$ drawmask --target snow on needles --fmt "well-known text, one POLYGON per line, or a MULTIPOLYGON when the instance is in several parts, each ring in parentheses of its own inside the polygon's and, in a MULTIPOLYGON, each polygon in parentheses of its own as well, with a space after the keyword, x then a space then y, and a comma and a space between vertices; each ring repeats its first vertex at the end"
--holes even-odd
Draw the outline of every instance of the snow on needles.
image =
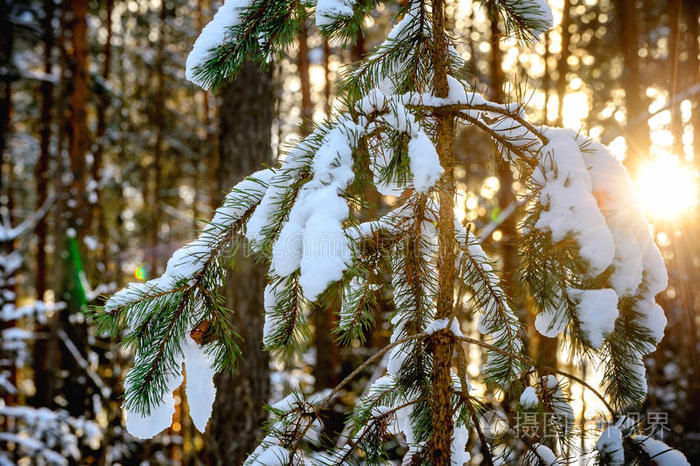
POLYGON ((342 194, 354 178, 352 151, 355 147, 360 128, 347 118, 342 123, 330 130, 326 135, 321 146, 316 153, 312 164, 313 178, 303 186, 273 247, 271 267, 280 278, 288 276, 300 268, 299 282, 305 296, 313 301, 323 292, 330 283, 338 281, 349 264, 351 253, 342 225, 349 215, 349 208, 342 194))
POLYGON ((316 4, 316 26, 326 26, 332 24, 339 19, 353 16, 353 11, 356 1, 354 0, 318 0, 316 4))
POLYGON ((549 142, 540 153, 540 162, 532 176, 534 182, 541 186, 539 202, 545 207, 534 227, 550 231, 554 243, 560 242, 570 235, 578 242, 580 256, 588 262, 591 276, 599 274, 610 265, 614 257, 615 247, 612 236, 598 207, 592 191, 592 183, 575 138, 576 133, 570 130, 549 128, 546 133, 549 142))
POLYGON ((618 297, 614 290, 610 289, 599 289, 585 290, 569 289, 568 294, 576 303, 575 311, 579 320, 581 329, 586 336, 590 345, 594 349, 599 349, 603 342, 604 338, 614 330, 614 323, 619 314, 617 307, 618 303, 618 297))
POLYGON ((603 432, 596 443, 596 447, 601 457, 601 463, 611 465, 624 465, 624 452, 622 434, 620 430, 617 426, 610 426, 603 432))
POLYGON ((523 408, 536 408, 539 402, 538 399, 535 388, 533 387, 526 387, 523 391, 521 395, 519 400, 520 404, 523 408))
MULTIPOLYGON (((260 201, 273 173, 269 168, 257 172, 237 184, 226 197, 222 206, 217 209, 211 223, 207 225, 199 237, 178 250, 173 255, 168 261, 165 272, 161 276, 143 283, 135 282, 111 296, 105 305, 105 311, 112 311, 129 304, 142 297, 144 293, 171 291, 182 279, 192 280, 205 266, 225 232, 232 224, 239 220, 246 212, 260 201)), ((131 325, 135 325, 139 316, 143 317, 146 313, 141 313, 129 316, 131 325)))
MULTIPOLYGON (((226 197, 222 206, 216 210, 213 220, 204 230, 198 238, 176 251, 168 262, 165 273, 161 276, 144 283, 133 283, 113 295, 104 306, 107 312, 127 307, 153 293, 164 294, 171 291, 182 282, 192 283, 217 253, 219 247, 226 239, 228 229, 259 202, 273 173, 270 169, 260 171, 237 184, 226 197)), ((190 402, 194 404, 191 414, 196 427, 204 432, 216 392, 213 384, 214 360, 187 336, 179 352, 181 359, 177 364, 184 362, 190 376, 186 389, 190 402)), ((176 372, 165 375, 165 397, 159 404, 152 406, 148 416, 132 410, 127 415, 127 429, 132 435, 142 438, 150 438, 169 426, 175 409, 172 393, 183 381, 182 373, 176 372)), ((149 311, 158 303, 151 302, 150 306, 138 312, 128 312, 127 317, 130 327, 134 328, 153 314, 149 311)), ((146 364, 150 348, 139 347, 135 359, 135 366, 146 364)), ((129 374, 125 382, 127 391, 132 389, 129 374)))
POLYGON ((551 8, 546 0, 520 0, 521 6, 532 8, 532 12, 525 14, 528 18, 534 21, 532 31, 535 36, 540 36, 553 27, 553 17, 551 8))
POLYGON ((252 3, 251 0, 226 0, 209 23, 202 30, 186 60, 186 79, 198 85, 203 87, 203 82, 196 77, 197 68, 205 63, 213 49, 222 44, 230 28, 241 23, 241 12, 252 3))
POLYGON ((440 178, 444 171, 440 164, 439 157, 433 144, 414 117, 408 110, 401 101, 405 99, 401 96, 387 95, 378 89, 372 89, 363 99, 358 102, 357 106, 366 116, 376 112, 383 112, 378 118, 379 122, 371 122, 367 130, 371 132, 373 128, 380 126, 386 126, 407 134, 410 138, 408 145, 408 154, 410 167, 413 177, 413 184, 417 192, 427 192, 440 178))
MULTIPOLYGON (((213 380, 215 373, 213 367, 213 359, 194 341, 190 337, 186 337, 180 353, 180 364, 184 363, 185 370, 187 375, 186 392, 192 419, 195 426, 200 432, 204 432, 209 418, 211 414, 216 392, 213 380)), ((151 438, 170 426, 175 409, 175 400, 172 392, 183 382, 183 373, 173 373, 168 376, 166 382, 166 393, 160 403, 151 407, 150 414, 145 415, 135 411, 127 410, 126 417, 126 426, 129 433, 136 437, 144 439, 151 438)))
POLYGON ((669 447, 668 445, 661 441, 642 434, 641 436, 633 436, 632 441, 643 449, 653 460, 654 464, 661 466, 690 466, 690 464, 685 456, 679 451, 669 447))

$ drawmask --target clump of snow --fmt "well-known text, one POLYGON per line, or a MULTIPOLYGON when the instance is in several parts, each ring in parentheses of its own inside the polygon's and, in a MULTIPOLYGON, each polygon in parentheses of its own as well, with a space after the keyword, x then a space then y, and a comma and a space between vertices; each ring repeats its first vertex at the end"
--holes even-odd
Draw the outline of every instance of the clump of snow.
POLYGON ((249 464, 256 466, 280 466, 289 464, 290 452, 280 445, 271 445, 260 452, 253 462, 249 464))
MULTIPOLYGON (((148 439, 153 437, 167 428, 171 425, 173 415, 175 412, 175 400, 172 392, 181 385, 183 378, 182 373, 174 373, 167 376, 165 386, 165 395, 161 401, 156 405, 151 407, 150 414, 146 415, 135 411, 127 410, 125 415, 126 419, 126 427, 128 432, 135 437, 143 439, 148 439)), ((130 389, 127 375, 126 390, 130 389)))
POLYGON ((533 408, 537 406, 539 401, 534 387, 526 387, 523 391, 521 395, 519 400, 520 404, 523 408, 533 408))
POLYGON ((214 363, 212 356, 206 353, 203 348, 190 338, 186 338, 186 343, 183 347, 184 358, 184 362, 186 373, 186 393, 190 415, 196 428, 201 432, 205 432, 208 421, 211 415, 216 394, 216 389, 213 380, 215 374, 214 363))
POLYGON ((315 131, 291 150, 283 160, 281 166, 270 179, 269 186, 256 209, 250 217, 246 226, 246 237, 254 248, 258 248, 265 238, 265 229, 271 225, 274 216, 278 211, 291 182, 296 178, 307 165, 305 158, 306 153, 311 150, 310 141, 321 134, 322 128, 318 126, 315 131))
POLYGON ((614 290, 610 289, 599 289, 585 290, 569 289, 568 294, 573 299, 576 304, 575 311, 579 320, 581 329, 585 335, 591 347, 597 350, 602 345, 604 338, 614 330, 615 321, 619 314, 618 307, 618 297, 614 290))
POLYGON ((549 310, 538 313, 535 319, 535 326, 538 332, 542 335, 549 338, 554 338, 560 335, 565 328, 568 320, 563 315, 564 310, 558 309, 560 310, 549 310))
POLYGON ((653 460, 654 464, 661 466, 690 466, 690 464, 685 456, 680 452, 670 447, 662 441, 646 436, 632 436, 632 441, 641 447, 653 460))
POLYGON ((301 268, 299 283, 305 296, 313 301, 325 290, 330 283, 340 280, 350 263, 351 253, 342 225, 349 215, 349 208, 342 194, 354 178, 352 151, 355 146, 360 128, 348 119, 342 119, 339 125, 330 130, 326 135, 313 160, 313 178, 302 187, 296 201, 291 209, 288 220, 282 228, 272 250, 271 268, 281 277, 285 277, 301 268))
POLYGON ((465 449, 469 440, 469 431, 466 426, 460 425, 454 428, 454 437, 452 443, 451 466, 462 466, 470 461, 471 457, 470 453, 465 449))
POLYGON ((553 27, 553 17, 551 8, 546 0, 520 0, 521 7, 529 7, 533 10, 525 15, 536 25, 531 30, 535 36, 540 36, 549 30, 553 27))
POLYGON ((534 228, 551 232, 552 243, 559 243, 570 235, 575 239, 579 247, 579 255, 588 262, 590 275, 594 276, 605 270, 612 262, 615 251, 613 239, 593 194, 593 186, 573 131, 569 130, 549 128, 546 135, 550 140, 539 155, 540 161, 532 176, 533 181, 541 187, 539 202, 544 208, 534 228))
POLYGON ((596 141, 587 141, 583 153, 583 158, 589 172, 594 191, 599 197, 602 210, 605 216, 615 244, 615 252, 610 283, 620 297, 632 296, 641 292, 640 288, 644 280, 648 296, 653 297, 667 287, 667 273, 660 253, 655 245, 634 188, 625 168, 610 152, 606 147, 596 141))
POLYGON ((610 426, 602 433, 597 442, 596 448, 605 464, 614 465, 624 465, 624 451, 621 430, 616 426, 610 426))
MULTIPOLYGON (((209 418, 211 414, 216 392, 213 380, 215 372, 212 358, 195 342, 190 337, 186 337, 180 353, 180 364, 184 363, 187 379, 185 390, 190 408, 190 414, 196 427, 200 432, 204 432, 209 418)), ((166 376, 166 385, 165 396, 157 405, 151 407, 150 414, 145 415, 133 410, 126 410, 126 424, 127 430, 131 435, 143 439, 151 438, 170 426, 175 409, 175 400, 172 392, 183 383, 183 372, 179 371, 166 376)), ((137 363, 141 356, 137 354, 137 363)), ((128 376, 126 383, 130 384, 128 376)))
POLYGON ((641 314, 642 322, 651 335, 657 345, 662 340, 667 322, 663 309, 657 304, 653 298, 646 298, 636 302, 634 306, 635 310, 641 314))
POLYGON ((460 337, 463 336, 458 319, 456 317, 451 319, 449 318, 437 319, 427 326, 425 330, 426 333, 431 334, 445 329, 449 326, 450 331, 456 336, 460 337))
POLYGON ((316 25, 320 27, 332 24, 339 19, 353 16, 353 11, 356 1, 354 0, 317 0, 316 5, 316 25))
POLYGON ((413 175, 413 181, 415 189, 419 192, 427 192, 439 179, 443 172, 443 168, 440 164, 438 155, 433 144, 424 132, 420 131, 412 136, 408 144, 408 149, 411 171, 413 175))
MULTIPOLYGON (((587 141, 583 150, 583 156, 593 184, 593 188, 600 198, 601 209, 605 216, 615 244, 615 255, 612 263, 613 269, 609 279, 610 284, 620 297, 634 297, 634 308, 642 317, 637 323, 646 329, 657 344, 662 338, 667 321, 663 311, 654 300, 655 296, 666 288, 668 283, 668 275, 660 252, 654 243, 650 228, 642 213, 634 188, 624 167, 617 161, 606 147, 594 141, 587 141)), ((640 384, 646 385, 644 378, 644 370, 640 356, 638 375, 640 384)), ((644 352, 651 352, 654 348, 649 346, 644 352)))
POLYGON ((547 466, 558 465, 559 463, 556 456, 550 448, 546 446, 539 443, 532 444, 532 452, 528 456, 530 464, 534 463, 547 466))
MULTIPOLYGON (((380 89, 373 89, 361 100, 357 103, 357 107, 364 115, 369 115, 375 112, 383 112, 378 118, 382 124, 401 132, 406 133, 410 138, 408 145, 408 151, 409 163, 413 177, 414 188, 419 192, 426 192, 435 185, 442 175, 444 171, 440 164, 439 157, 432 142, 425 133, 415 118, 404 105, 399 97, 384 94, 380 89)), ((368 128, 369 132, 380 123, 373 123, 368 128)))
POLYGON ((186 60, 186 79, 202 87, 203 82, 195 76, 197 68, 205 63, 213 49, 225 42, 229 28, 239 25, 242 19, 241 16, 242 11, 251 4, 251 0, 225 0, 216 13, 213 18, 202 30, 186 60))

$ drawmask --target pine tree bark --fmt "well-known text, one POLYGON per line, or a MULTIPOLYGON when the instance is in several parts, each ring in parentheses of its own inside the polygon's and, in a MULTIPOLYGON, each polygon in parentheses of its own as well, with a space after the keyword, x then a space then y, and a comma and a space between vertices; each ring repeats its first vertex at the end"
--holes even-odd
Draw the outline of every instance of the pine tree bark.
POLYGON ((4 70, 0 77, 0 193, 1 195, 5 182, 5 164, 7 141, 9 134, 12 103, 12 82, 15 78, 15 72, 12 58, 14 46, 14 36, 11 19, 12 3, 5 0, 0 0, 0 26, 4 32, 0 36, 0 68, 4 70))
POLYGON ((630 124, 627 130, 626 141, 629 149, 627 155, 626 165, 631 174, 635 175, 639 164, 648 158, 650 146, 650 137, 647 116, 647 107, 645 90, 640 71, 640 61, 638 53, 639 47, 639 12, 635 5, 635 0, 618 0, 617 5, 621 28, 620 32, 621 44, 624 59, 623 84, 625 91, 625 101, 627 120, 630 124))
POLYGON ((683 131, 683 126, 681 118, 680 105, 678 98, 679 92, 683 92, 679 88, 679 70, 681 39, 682 5, 680 0, 672 0, 670 12, 670 31, 669 52, 667 62, 667 69, 670 74, 670 98, 669 104, 671 116, 671 131, 673 138, 672 152, 681 156, 683 147, 682 139, 683 131))
MULTIPOLYGON (((42 81, 40 90, 41 94, 41 116, 39 132, 40 136, 40 150, 38 162, 35 171, 37 183, 37 211, 48 200, 48 173, 50 157, 51 128, 52 118, 53 94, 54 85, 52 81, 47 79, 42 81)), ((53 0, 44 0, 44 16, 42 23, 44 48, 43 53, 44 71, 47 76, 51 75, 53 67, 52 62, 52 56, 54 44, 54 33, 52 23, 55 10, 53 0)), ((46 290, 46 245, 47 225, 44 217, 37 225, 36 231, 37 241, 37 264, 36 289, 37 299, 41 300, 46 290)))
MULTIPOLYGON (((437 121, 436 136, 437 140, 436 149, 444 171, 439 192, 438 259, 438 271, 439 283, 436 318, 451 318, 454 314, 453 302, 454 298, 455 266, 454 235, 454 148, 455 130, 454 117, 451 113, 437 111, 436 115, 437 121)), ((451 337, 444 332, 435 333, 432 375, 432 396, 430 401, 432 429, 430 454, 433 466, 449 465, 451 461, 451 449, 454 427, 451 400, 451 365, 453 346, 451 337)), ((447 77, 448 64, 447 57, 447 43, 445 37, 445 0, 434 0, 433 5, 433 36, 432 57, 434 70, 433 83, 433 92, 438 97, 446 97, 449 92, 447 77)))
MULTIPOLYGON (((217 396, 208 429, 207 450, 216 464, 240 464, 254 448, 261 434, 266 415, 262 405, 269 400, 269 383, 268 354, 262 350, 262 334, 264 322, 263 303, 262 299, 265 283, 265 269, 248 255, 238 253, 236 267, 224 287, 226 304, 232 311, 234 324, 242 339, 241 346, 244 357, 240 364, 237 374, 221 374, 216 377, 217 396)), ((272 76, 269 72, 259 73, 255 64, 246 63, 235 80, 223 89, 220 111, 220 158, 218 183, 221 191, 227 191, 237 181, 272 161, 272 151, 270 145, 274 103, 272 76)))
POLYGON ((89 219, 87 214, 85 193, 87 172, 86 167, 86 156, 89 150, 89 134, 87 116, 87 106, 89 90, 88 79, 88 51, 87 28, 87 16, 89 4, 88 0, 70 0, 70 16, 71 46, 68 64, 71 73, 70 86, 69 146, 69 158, 73 177, 72 182, 72 195, 75 202, 72 211, 72 221, 77 229, 89 225, 89 219))
MULTIPOLYGON (((93 223, 91 230, 98 236, 101 252, 99 256, 106 270, 109 259, 108 233, 105 221, 102 193, 102 168, 107 126, 107 111, 110 101, 109 93, 107 88, 103 86, 98 93, 97 116, 97 125, 95 137, 95 148, 93 156, 92 177, 96 185, 95 190, 96 200, 92 217, 93 223)), ((114 0, 105 0, 105 18, 104 22, 106 33, 106 38, 103 52, 102 81, 106 87, 110 75, 111 69, 112 35, 112 16, 114 0)))
MULTIPOLYGON (((37 182, 37 209, 41 208, 48 199, 48 190, 53 94, 54 84, 48 79, 41 82, 41 90, 40 155, 35 171, 37 182)), ((55 357, 56 343, 52 328, 54 319, 37 330, 44 333, 50 337, 36 340, 34 351, 35 382, 36 390, 33 401, 36 406, 49 406, 53 396, 52 390, 53 380, 53 361, 55 357)), ((47 231, 46 215, 37 225, 36 232, 37 242, 36 271, 36 289, 37 299, 42 300, 47 287, 46 281, 47 261, 46 247, 47 231)), ((44 16, 42 23, 44 48, 43 53, 44 71, 48 77, 52 72, 52 55, 54 44, 54 32, 52 24, 55 9, 53 0, 44 0, 44 16)))
MULTIPOLYGON (((90 210, 87 203, 86 190, 88 170, 86 160, 89 149, 90 137, 88 128, 87 109, 89 93, 87 19, 89 4, 88 0, 72 0, 65 4, 63 12, 67 29, 70 33, 70 46, 66 51, 66 65, 70 74, 65 77, 69 91, 68 134, 68 151, 71 176, 70 192, 71 198, 67 206, 69 215, 65 222, 74 229, 75 239, 79 245, 85 231, 90 224, 90 210)), ((63 330, 67 339, 79 348, 83 348, 87 341, 87 325, 84 320, 74 321, 76 315, 82 317, 82 302, 79 280, 79 258, 71 252, 71 241, 67 236, 60 243, 67 254, 63 259, 61 268, 63 288, 61 297, 67 302, 67 309, 59 314, 59 331, 63 330)), ((90 392, 93 388, 85 378, 84 370, 66 349, 65 341, 60 347, 61 368, 66 369, 66 375, 62 380, 62 386, 55 389, 62 391, 67 400, 66 409, 72 416, 82 416, 90 407, 90 392)))
POLYGON ((327 117, 330 116, 331 110, 330 102, 331 86, 332 84, 330 80, 330 45, 328 39, 324 37, 323 42, 323 59, 324 81, 324 110, 327 117))
POLYGON ((564 4, 562 12, 561 33, 561 50, 557 65, 557 74, 558 72, 557 87, 558 104, 556 126, 563 126, 564 99, 566 94, 567 83, 568 83, 566 76, 568 72, 568 68, 569 48, 571 35, 569 31, 569 27, 571 22, 570 14, 571 0, 564 0, 564 4))
POLYGON ((310 67, 308 41, 308 31, 305 23, 302 23, 299 28, 298 37, 299 47, 297 57, 297 66, 300 79, 302 96, 301 115, 301 132, 303 136, 309 134, 313 126, 313 106, 311 98, 310 67))
POLYGON ((152 231, 151 273, 157 277, 159 267, 158 246, 160 242, 161 216, 161 205, 162 161, 164 146, 166 89, 165 88, 165 58, 166 26, 168 11, 167 2, 162 0, 160 14, 159 37, 156 62, 156 87, 154 123, 156 127, 156 137, 154 145, 153 178, 152 207, 152 216, 154 224, 152 231))

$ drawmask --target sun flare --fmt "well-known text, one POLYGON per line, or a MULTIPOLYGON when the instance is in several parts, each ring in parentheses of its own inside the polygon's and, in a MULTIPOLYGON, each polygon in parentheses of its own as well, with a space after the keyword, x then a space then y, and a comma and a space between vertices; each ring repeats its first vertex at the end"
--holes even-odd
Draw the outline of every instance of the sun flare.
POLYGON ((698 206, 698 173, 693 168, 681 165, 677 157, 669 156, 662 156, 643 167, 636 183, 642 205, 650 216, 662 219, 674 219, 686 214, 698 206))

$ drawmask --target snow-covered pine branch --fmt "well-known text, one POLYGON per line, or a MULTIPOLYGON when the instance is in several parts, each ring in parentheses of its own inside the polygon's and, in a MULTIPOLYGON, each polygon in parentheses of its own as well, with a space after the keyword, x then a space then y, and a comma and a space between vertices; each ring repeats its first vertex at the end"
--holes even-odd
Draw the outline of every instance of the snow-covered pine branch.
POLYGON ((251 211, 260 201, 273 174, 273 170, 268 169, 256 173, 234 187, 198 239, 178 250, 169 261, 164 275, 144 283, 133 283, 110 298, 103 309, 92 313, 99 331, 117 335, 125 327, 124 344, 136 349, 135 365, 126 378, 127 427, 135 436, 151 437, 170 425, 174 404, 171 392, 182 383, 182 363, 190 375, 198 373, 199 377, 188 377, 187 391, 202 404, 192 411, 195 425, 204 431, 213 404, 215 392, 212 379, 215 372, 234 368, 238 356, 237 335, 229 323, 227 313, 217 292, 226 273, 222 260, 236 233, 240 232, 251 211))
MULTIPOLYGON (((295 353, 310 340, 306 320, 312 303, 330 295, 342 298, 338 327, 344 342, 355 341, 372 322, 366 307, 375 287, 391 288, 394 304, 391 341, 322 399, 306 399, 298 392, 272 408, 273 420, 265 438, 247 464, 345 464, 360 451, 370 462, 384 458, 386 439, 398 436, 409 448, 403 462, 461 464, 469 458, 464 446, 475 429, 488 459, 494 464, 524 450, 529 463, 553 464, 557 456, 543 444, 516 434, 514 449, 491 447, 479 426, 479 400, 471 393, 463 356, 454 359, 451 349, 465 343, 487 349, 490 357, 482 372, 512 397, 517 409, 544 409, 572 417, 561 382, 552 376, 539 380, 539 397, 521 395, 520 388, 535 372, 520 340, 520 323, 512 309, 510 290, 502 289, 491 262, 472 235, 451 219, 454 201, 444 194, 453 191, 450 131, 443 130, 458 120, 492 137, 504 162, 517 165, 519 180, 528 187, 525 218, 518 246, 523 257, 520 274, 538 309, 536 328, 546 336, 556 335, 565 329, 578 350, 597 352, 606 367, 606 391, 617 407, 640 400, 645 390, 641 357, 653 349, 663 335, 665 316, 653 299, 666 285, 666 273, 625 171, 605 147, 569 131, 530 124, 519 105, 496 104, 473 91, 460 75, 463 62, 444 27, 444 2, 411 0, 402 7, 389 37, 341 80, 344 109, 289 150, 280 165, 238 185, 202 236, 173 255, 163 277, 119 291, 96 316, 101 328, 116 333, 126 327, 125 344, 136 351, 135 365, 125 381, 131 431, 149 438, 168 425, 174 408, 171 391, 182 382, 182 362, 187 370, 187 389, 198 392, 195 425, 204 430, 214 394, 211 378, 216 371, 230 369, 237 354, 234 334, 217 293, 225 271, 217 258, 235 233, 244 233, 255 251, 270 263, 265 298, 264 345, 278 358, 295 353), (350 418, 348 442, 323 455, 308 452, 321 422, 317 414, 364 366, 378 361, 388 353, 387 374, 375 381, 350 418), (391 213, 359 224, 350 205, 362 198, 362 182, 372 182, 381 193, 401 195, 399 203, 391 213), (480 332, 489 335, 488 343, 463 336, 453 303, 447 303, 448 315, 437 314, 459 286, 472 290, 470 312, 478 313, 480 332), (382 283, 378 262, 390 265, 391 283, 382 283), (449 415, 434 419, 435 407, 449 415), (192 370, 200 386, 190 387, 192 370), (437 445, 447 439, 449 451, 437 445), (438 384, 446 397, 436 397, 438 384)), ((237 72, 246 58, 266 62, 290 45, 301 23, 311 14, 323 35, 349 43, 375 5, 373 0, 320 0, 314 4, 272 0, 227 0, 196 42, 187 62, 187 78, 206 88, 217 89, 237 72)), ((528 41, 551 27, 552 13, 544 0, 490 0, 483 3, 500 15, 510 32, 528 41)), ((613 417, 616 413, 604 397, 597 392, 613 417)), ((570 375, 589 390, 595 388, 570 375)))

